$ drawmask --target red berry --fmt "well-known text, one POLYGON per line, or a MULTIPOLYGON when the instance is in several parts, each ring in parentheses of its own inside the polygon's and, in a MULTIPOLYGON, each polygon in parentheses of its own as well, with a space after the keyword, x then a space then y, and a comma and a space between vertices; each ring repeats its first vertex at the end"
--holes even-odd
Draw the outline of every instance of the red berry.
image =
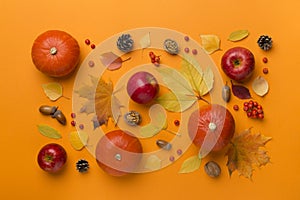
POLYGON ((71 118, 76 118, 76 114, 75 113, 71 113, 71 118))
POLYGON ((76 123, 73 119, 71 122, 72 127, 73 126, 77 125, 76 124, 76 123))
POLYGON ((155 56, 153 52, 151 52, 153 51, 149 52, 149 55, 151 59, 155 59, 155 56))
POLYGON ((258 118, 261 119, 265 118, 264 117, 264 115, 265 114, 262 113, 258 114, 258 118))
POLYGON ((258 103, 257 102, 253 102, 253 106, 256 107, 258 106, 258 103))
POLYGON ((261 105, 257 105, 257 109, 262 109, 262 106, 261 105))
POLYGON ((251 101, 250 99, 249 104, 253 104, 254 103, 252 99, 251 101))
POLYGON ((253 107, 253 102, 251 105, 249 102, 248 106, 251 110, 253 107))
POLYGON ((244 106, 243 110, 246 111, 250 110, 249 109, 249 107, 248 106, 244 106))
POLYGON ((269 70, 268 72, 268 68, 263 68, 263 72, 264 74, 268 74, 269 70))
POLYGON ((84 129, 84 125, 82 124, 80 124, 79 127, 81 130, 84 129))
POLYGON ((155 62, 159 62, 160 61, 160 57, 158 56, 157 55, 154 59, 155 62))
POLYGON ((257 114, 257 110, 252 110, 252 116, 256 116, 257 114))
POLYGON ((174 120, 174 122, 175 126, 179 126, 180 125, 180 121, 178 120, 174 120))
POLYGON ((90 45, 90 40, 88 39, 86 39, 85 42, 86 45, 90 45))
POLYGON ((234 105, 233 108, 236 112, 237 111, 239 110, 239 106, 238 105, 234 105))
POLYGON ((91 44, 91 48, 94 49, 95 49, 96 45, 95 47, 95 44, 91 44))
POLYGON ((158 62, 154 62, 153 63, 155 66, 159 66, 159 63, 158 62))
POLYGON ((192 52, 192 54, 196 55, 198 53, 197 49, 193 49, 192 52))
POLYGON ((247 116, 250 117, 252 116, 252 113, 251 112, 247 112, 247 116))
POLYGON ((187 53, 189 53, 189 48, 187 47, 183 50, 187 53))
POLYGON ((269 62, 267 61, 269 60, 265 57, 261 60, 265 63, 269 62))
POLYGON ((244 106, 248 106, 248 102, 244 102, 244 106))

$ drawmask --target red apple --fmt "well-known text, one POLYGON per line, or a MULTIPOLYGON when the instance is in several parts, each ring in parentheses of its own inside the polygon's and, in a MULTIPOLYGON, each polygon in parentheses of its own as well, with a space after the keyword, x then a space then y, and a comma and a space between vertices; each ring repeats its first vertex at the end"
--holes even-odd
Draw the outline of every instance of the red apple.
POLYGON ((246 80, 252 75, 255 68, 255 61, 254 56, 251 51, 243 47, 235 47, 226 51, 221 60, 221 66, 225 74, 230 78, 236 81, 241 82, 246 80))
POLYGON ((159 91, 159 85, 157 81, 153 75, 147 72, 143 71, 139 72, 138 72, 131 76, 127 83, 127 92, 131 99, 135 102, 141 104, 146 104, 152 101, 157 95, 159 91))
POLYGON ((201 107, 199 110, 194 111, 191 115, 188 122, 188 127, 189 135, 195 145, 199 147, 202 147, 208 150, 217 151, 221 150, 229 143, 233 136, 235 131, 235 122, 233 117, 231 113, 224 107, 220 105, 216 104, 212 104, 201 107), (205 144, 203 143, 206 139, 205 144))
POLYGON ((41 148, 38 154, 38 156, 37 160, 39 165, 41 169, 48 172, 55 173, 61 170, 65 164, 67 159, 67 154, 65 150, 61 145, 54 143, 50 143, 41 148))
POLYGON ((113 176, 123 176, 134 172, 139 163, 141 159, 143 150, 140 142, 138 138, 132 135, 128 132, 125 132, 121 130, 115 130, 108 133, 100 139, 97 144, 95 153, 98 165, 107 173, 113 176))

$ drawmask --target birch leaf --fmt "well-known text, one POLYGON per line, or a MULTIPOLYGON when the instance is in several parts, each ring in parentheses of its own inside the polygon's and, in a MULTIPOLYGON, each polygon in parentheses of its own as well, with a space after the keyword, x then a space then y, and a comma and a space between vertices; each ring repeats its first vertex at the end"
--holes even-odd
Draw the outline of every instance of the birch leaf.
POLYGON ((148 157, 145 164, 145 168, 152 171, 157 170, 159 170, 161 168, 161 164, 162 160, 157 156, 156 155, 152 155, 148 157))
POLYGON ((149 47, 151 45, 150 34, 151 33, 147 33, 147 34, 143 36, 140 40, 140 44, 142 49, 149 47))
POLYGON ((249 31, 247 30, 238 30, 233 32, 229 35, 228 40, 229 40, 233 42, 239 41, 245 38, 249 35, 249 31))
POLYGON ((270 158, 267 154, 267 151, 263 149, 265 147, 266 143, 270 141, 272 137, 267 137, 261 134, 251 134, 251 129, 248 129, 237 135, 232 139, 231 144, 226 154, 228 157, 227 165, 230 175, 237 170, 239 174, 247 178, 251 179, 253 170, 254 170, 254 166, 260 167, 270 162, 270 158))
POLYGON ((122 67, 122 63, 130 59, 131 58, 129 58, 125 60, 121 60, 123 59, 112 52, 106 52, 108 53, 104 53, 100 55, 100 60, 105 67, 107 67, 108 70, 113 71, 118 69, 122 67))
POLYGON ((212 68, 207 68, 204 72, 201 68, 198 62, 194 59, 186 56, 182 61, 181 67, 181 71, 180 71, 183 75, 189 82, 192 86, 193 89, 197 94, 199 97, 206 95, 213 87, 214 79, 214 75, 211 69, 212 68))
POLYGON ((86 132, 80 131, 74 131, 69 134, 69 138, 71 145, 74 149, 78 151, 83 149, 87 144, 88 140, 88 134, 86 132))
POLYGON ((182 165, 180 171, 179 169, 179 173, 188 173, 193 172, 198 169, 199 169, 199 168, 201 164, 201 158, 200 160, 199 156, 195 155, 196 156, 192 156, 185 160, 182 165))
POLYGON ((259 96, 263 96, 267 94, 268 93, 269 87, 267 80, 261 76, 257 76, 259 77, 255 78, 252 84, 252 88, 255 93, 259 96))
POLYGON ((142 127, 141 126, 140 132, 141 136, 145 137, 143 138, 148 138, 153 136, 157 134, 162 130, 167 128, 167 118, 166 114, 164 110, 161 106, 157 105, 153 105, 149 110, 149 116, 151 120, 152 121, 148 124, 142 127))
POLYGON ((43 87, 44 92, 48 98, 52 101, 55 101, 61 97, 62 95, 63 90, 62 87, 59 83, 53 82, 52 83, 42 84, 42 89, 43 87))
POLYGON ((220 40, 218 36, 214 35, 200 35, 202 43, 202 46, 207 54, 211 54, 216 51, 220 49, 220 40))
POLYGON ((38 131, 43 135, 49 138, 56 139, 58 139, 62 137, 60 133, 57 130, 50 126, 42 124, 41 124, 36 127, 38 127, 38 131))

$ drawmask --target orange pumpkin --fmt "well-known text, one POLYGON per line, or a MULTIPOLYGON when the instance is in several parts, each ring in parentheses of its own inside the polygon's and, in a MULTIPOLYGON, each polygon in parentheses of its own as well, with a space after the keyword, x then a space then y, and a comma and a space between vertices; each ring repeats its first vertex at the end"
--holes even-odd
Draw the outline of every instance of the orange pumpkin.
POLYGON ((229 143, 233 136, 235 131, 235 121, 231 113, 224 107, 220 105, 216 104, 212 104, 201 107, 199 111, 197 110, 192 113, 189 119, 188 124, 189 135, 193 142, 196 146, 205 148, 206 150, 210 149, 213 151, 220 151, 229 143))
POLYGON ((31 53, 32 59, 34 64, 38 70, 47 75, 53 77, 61 77, 66 76, 72 73, 75 69, 79 61, 80 57, 80 48, 77 41, 69 34, 63 31, 57 30, 50 30, 43 33, 37 37, 33 44, 31 53))
POLYGON ((137 167, 141 159, 143 150, 140 142, 138 138, 134 136, 127 132, 120 130, 115 130, 108 133, 100 139, 97 145, 95 153, 98 165, 107 173, 113 176, 123 176, 133 172, 137 167))

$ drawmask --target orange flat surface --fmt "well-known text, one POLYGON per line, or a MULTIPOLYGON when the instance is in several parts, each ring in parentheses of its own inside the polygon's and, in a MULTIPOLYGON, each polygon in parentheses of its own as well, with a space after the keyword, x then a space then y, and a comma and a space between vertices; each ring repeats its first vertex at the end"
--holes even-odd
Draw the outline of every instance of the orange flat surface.
POLYGON ((300 2, 295 0, 281 1, 239 1, 229 0, 225 1, 193 0, 188 1, 174 0, 158 0, 146 1, 136 0, 120 1, 114 0, 104 1, 88 0, 84 1, 70 0, 34 1, 0 0, 0 30, 1 47, 0 52, 1 63, 0 83, 1 101, 0 105, 1 115, 0 152, 1 157, 0 172, 0 199, 101 199, 105 200, 124 199, 271 199, 300 199, 299 184, 300 149, 299 106, 300 97, 298 88, 299 82, 299 34, 300 2), (34 68, 30 54, 34 39, 41 33, 50 29, 59 29, 68 32, 78 40, 81 48, 81 63, 91 50, 84 42, 87 37, 97 44, 115 34, 129 29, 154 26, 172 29, 186 34, 200 43, 200 34, 215 34, 220 37, 222 51, 215 52, 211 57, 220 68, 220 58, 226 49, 240 45, 250 48, 256 57, 256 75, 261 74, 262 67, 267 66, 270 72, 265 76, 270 84, 270 90, 266 97, 258 99, 264 107, 266 116, 263 122, 247 119, 242 111, 234 112, 231 106, 244 102, 235 98, 228 105, 237 122, 237 132, 252 126, 254 130, 274 139, 266 145, 271 159, 271 163, 254 171, 253 180, 248 180, 234 173, 230 179, 226 167, 226 158, 222 156, 215 157, 222 167, 222 175, 217 179, 210 178, 203 172, 203 166, 208 157, 202 163, 200 170, 187 174, 178 174, 182 162, 196 151, 192 148, 173 164, 157 172, 140 174, 123 178, 114 178, 107 175, 99 168, 93 158, 87 150, 75 151, 71 146, 68 139, 68 132, 75 130, 70 124, 62 128, 55 120, 50 120, 38 113, 38 107, 43 104, 58 105, 66 114, 69 122, 72 109, 72 101, 62 97, 56 102, 50 102, 43 92, 41 84, 56 81, 64 86, 64 96, 71 97, 75 75, 66 79, 55 79, 47 77, 34 68), (69 153, 68 161, 64 170, 56 175, 47 174, 37 167, 36 157, 40 148, 50 142, 56 142, 63 145, 69 153), (35 125, 45 123, 55 127, 64 135, 60 140, 49 139, 39 134, 35 125), (256 41, 261 34, 271 35, 275 44, 271 51, 264 52, 258 48, 256 41), (250 36, 237 44, 227 41, 228 34, 237 29, 249 29, 250 36), (81 158, 88 159, 91 168, 87 174, 79 174, 75 169, 75 162, 81 158), (264 56, 270 61, 266 64, 261 61, 264 56))

